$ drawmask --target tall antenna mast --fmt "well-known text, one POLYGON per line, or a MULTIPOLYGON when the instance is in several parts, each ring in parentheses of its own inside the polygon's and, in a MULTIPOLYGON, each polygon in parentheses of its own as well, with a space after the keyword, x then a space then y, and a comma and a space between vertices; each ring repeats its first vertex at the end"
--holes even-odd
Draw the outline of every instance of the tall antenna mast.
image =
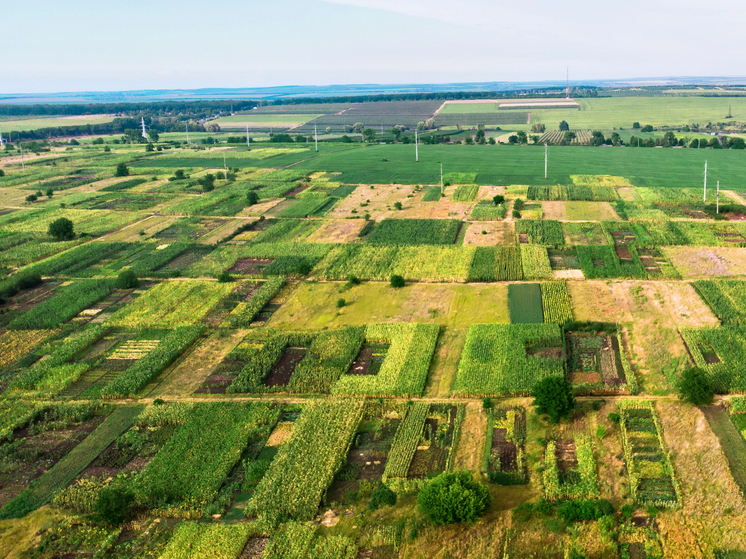
POLYGON ((315 147, 315 151, 318 152, 318 148, 317 131, 317 126, 318 125, 314 124, 314 133, 315 147))
POLYGON ((144 121, 144 117, 141 117, 142 134, 143 138, 145 138, 149 139, 149 138, 146 133, 146 129, 144 121))
POLYGON ((248 123, 246 125, 247 141, 247 145, 249 150, 251 149, 250 146, 250 133, 248 123))
POLYGON ((418 162, 419 161, 418 156, 418 132, 416 128, 415 131, 415 139, 416 157, 416 162, 418 162))
POLYGON ((707 176, 707 161, 705 162, 704 175, 704 188, 703 203, 706 202, 706 196, 707 176))

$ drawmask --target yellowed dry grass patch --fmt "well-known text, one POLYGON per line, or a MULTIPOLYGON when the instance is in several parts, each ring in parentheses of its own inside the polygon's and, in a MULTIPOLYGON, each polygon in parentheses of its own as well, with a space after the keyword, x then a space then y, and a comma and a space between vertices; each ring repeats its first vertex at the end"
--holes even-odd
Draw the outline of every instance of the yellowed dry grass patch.
POLYGON ((515 245, 516 240, 515 233, 515 225, 511 222, 490 221, 488 222, 475 222, 470 224, 466 232, 463 244, 475 246, 515 245))
POLYGON ((353 241, 358 235, 365 225, 366 221, 362 219, 349 219, 345 220, 328 220, 304 240, 307 242, 330 243, 348 243, 353 241))
POLYGON ((704 278, 716 276, 746 275, 746 247, 680 247, 666 247, 662 249, 678 272, 685 278, 704 278))

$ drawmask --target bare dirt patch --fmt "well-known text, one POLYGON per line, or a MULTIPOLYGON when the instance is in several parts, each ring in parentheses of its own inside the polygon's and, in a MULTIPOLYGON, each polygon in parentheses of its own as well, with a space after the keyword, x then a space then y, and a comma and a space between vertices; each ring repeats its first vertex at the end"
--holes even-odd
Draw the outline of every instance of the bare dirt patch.
POLYGON ((666 247, 662 249, 672 264, 683 277, 693 278, 723 275, 721 276, 746 275, 746 247, 680 247, 666 247))
POLYGON ((284 386, 288 384, 297 366, 303 359, 307 352, 307 348, 287 348, 279 360, 274 366, 268 375, 264 378, 264 385, 269 387, 278 386, 284 386))
POLYGON ((228 272, 237 273, 244 275, 254 275, 261 274, 264 268, 273 262, 276 259, 271 259, 242 258, 237 260, 233 266, 227 270, 228 272))
POLYGON ((563 220, 567 219, 566 214, 565 201, 543 201, 541 202, 544 219, 559 220, 563 220))
POLYGON ((305 242, 328 243, 348 243, 353 241, 358 235, 367 222, 363 219, 348 219, 344 220, 328 220, 305 239, 305 242))
POLYGON ((515 226, 513 222, 490 221, 488 222, 474 222, 469 225, 464 238, 464 245, 479 246, 493 246, 497 245, 506 246, 510 246, 515 245, 515 226))
POLYGON ((470 403, 466 405, 466 413, 463 421, 461 425, 460 437, 457 443, 456 453, 454 461, 454 467, 459 470, 464 469, 475 471, 479 470, 484 455, 483 440, 487 425, 487 415, 482 411, 480 403, 470 403))

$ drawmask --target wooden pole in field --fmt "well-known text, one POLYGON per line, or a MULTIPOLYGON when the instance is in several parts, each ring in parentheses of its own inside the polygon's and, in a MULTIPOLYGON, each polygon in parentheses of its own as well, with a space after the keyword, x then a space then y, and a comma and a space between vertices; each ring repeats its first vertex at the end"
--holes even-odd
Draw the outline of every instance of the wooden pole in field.
POLYGON ((416 162, 418 162, 419 161, 418 156, 418 132, 416 128, 415 133, 415 139, 416 157, 416 162))
POLYGON ((704 186, 703 203, 707 202, 706 201, 706 195, 707 175, 707 161, 705 162, 704 175, 704 186))
POLYGON ((716 201, 716 214, 719 214, 719 181, 717 181, 716 201))
POLYGON ((548 166, 548 145, 546 141, 545 144, 545 174, 544 178, 546 179, 548 178, 547 174, 548 166))
POLYGON ((440 165, 440 178, 441 196, 445 195, 444 194, 443 189, 443 171, 442 162, 440 165))
POLYGON ((317 126, 315 123, 314 125, 314 131, 315 147, 315 151, 318 152, 317 130, 317 126))

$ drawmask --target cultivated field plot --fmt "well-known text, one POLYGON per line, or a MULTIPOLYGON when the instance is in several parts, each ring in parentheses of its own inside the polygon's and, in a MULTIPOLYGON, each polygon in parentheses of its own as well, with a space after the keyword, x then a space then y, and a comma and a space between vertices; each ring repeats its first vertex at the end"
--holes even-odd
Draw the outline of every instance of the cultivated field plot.
POLYGON ((662 428, 652 403, 638 400, 624 400, 619 403, 621 435, 623 440, 625 460, 631 483, 631 495, 635 502, 664 508, 681 506, 680 490, 663 437, 662 428))
POLYGON ((737 276, 746 275, 746 249, 738 247, 678 247, 671 246, 660 249, 683 278, 699 278, 715 276, 737 276))
POLYGON ((371 322, 426 322, 461 329, 478 322, 508 323, 507 284, 481 285, 435 285, 417 282, 400 289, 393 289, 386 283, 372 282, 350 287, 340 293, 341 284, 327 282, 315 283, 305 282, 299 286, 267 323, 269 327, 287 330, 314 330, 347 326, 362 326, 371 322), (345 306, 338 309, 336 303, 339 298, 345 298, 345 306))
POLYGON ((525 454, 525 446, 527 433, 526 412, 523 407, 499 407, 489 411, 488 415, 484 461, 482 468, 487 474, 490 482, 505 486, 514 485, 520 485, 528 483, 528 464, 525 454))
POLYGON ((200 322, 210 311, 216 305, 234 289, 234 285, 211 282, 191 281, 170 281, 158 284, 134 302, 113 315, 107 322, 111 326, 134 327, 169 328, 192 325, 200 322))
POLYGON ((305 239, 306 242, 329 243, 348 243, 354 241, 359 235, 366 223, 363 219, 357 220, 328 220, 305 239))
POLYGON ((322 116, 321 114, 302 114, 282 115, 278 114, 268 115, 262 115, 250 113, 245 115, 237 115, 226 117, 222 117, 215 119, 209 122, 217 124, 222 128, 229 129, 237 129, 241 131, 245 134, 246 126, 253 128, 265 128, 270 127, 281 128, 294 128, 322 116))
POLYGON ((459 395, 480 396, 493 396, 513 394, 528 394, 536 382, 548 376, 564 376, 564 346, 562 332, 559 326, 552 324, 514 324, 508 325, 486 324, 476 324, 469 328, 454 385, 454 393, 459 395))
POLYGON ((464 245, 483 246, 489 246, 500 245, 509 246, 514 245, 516 241, 514 224, 511 222, 483 221, 469 224, 464 237, 464 245))

